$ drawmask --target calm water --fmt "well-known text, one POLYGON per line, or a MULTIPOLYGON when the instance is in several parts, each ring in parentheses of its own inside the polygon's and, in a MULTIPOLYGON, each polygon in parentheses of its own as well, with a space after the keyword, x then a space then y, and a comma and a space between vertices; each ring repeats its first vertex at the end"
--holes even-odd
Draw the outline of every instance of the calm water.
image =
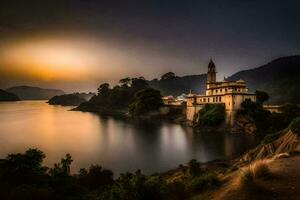
POLYGON ((177 165, 187 163, 190 159, 195 158, 204 162, 234 156, 242 153, 245 149, 254 144, 254 137, 236 134, 206 133, 194 133, 192 129, 175 124, 151 122, 132 122, 111 117, 102 117, 95 114, 71 111, 67 111, 72 107, 51 106, 42 101, 24 101, 18 102, 0 103, 0 157, 4 157, 9 153, 22 152, 29 148, 38 148, 46 153, 45 165, 51 166, 67 153, 71 154, 74 160, 71 171, 76 172, 79 168, 86 167, 92 164, 99 164, 105 167, 113 170, 116 174, 127 171, 134 171, 139 168, 146 173, 160 172, 179 166, 177 165))

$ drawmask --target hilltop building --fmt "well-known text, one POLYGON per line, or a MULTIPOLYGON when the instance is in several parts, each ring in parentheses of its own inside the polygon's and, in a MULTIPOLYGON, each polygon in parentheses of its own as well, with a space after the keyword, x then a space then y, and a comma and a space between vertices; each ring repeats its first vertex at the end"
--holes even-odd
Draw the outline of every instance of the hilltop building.
POLYGON ((241 80, 235 81, 230 81, 225 78, 222 82, 217 82, 216 77, 216 68, 214 63, 211 59, 208 66, 206 89, 206 95, 194 94, 191 93, 186 96, 187 102, 186 116, 188 120, 193 121, 196 113, 197 113, 203 108, 205 104, 224 104, 226 112, 226 122, 232 125, 236 111, 240 108, 242 102, 248 99, 252 101, 256 101, 256 95, 249 92, 247 87, 245 81, 241 80))

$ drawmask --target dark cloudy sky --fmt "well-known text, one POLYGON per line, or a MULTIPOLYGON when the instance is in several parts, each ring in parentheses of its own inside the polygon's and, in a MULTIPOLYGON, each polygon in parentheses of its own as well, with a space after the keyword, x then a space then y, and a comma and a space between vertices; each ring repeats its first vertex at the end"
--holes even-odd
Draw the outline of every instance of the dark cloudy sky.
POLYGON ((106 81, 114 83, 122 77, 131 76, 143 76, 149 79, 155 78, 168 71, 172 71, 179 75, 196 74, 205 73, 207 64, 211 57, 215 61, 220 78, 225 75, 230 75, 240 70, 256 67, 281 56, 300 54, 300 32, 299 1, 260 0, 212 0, 208 1, 196 0, 150 0, 146 1, 138 0, 103 1, 99 0, 48 0, 1 0, 0 5, 0 89, 17 84, 28 84, 45 87, 59 87, 68 91, 81 90, 94 90, 99 83, 106 81))

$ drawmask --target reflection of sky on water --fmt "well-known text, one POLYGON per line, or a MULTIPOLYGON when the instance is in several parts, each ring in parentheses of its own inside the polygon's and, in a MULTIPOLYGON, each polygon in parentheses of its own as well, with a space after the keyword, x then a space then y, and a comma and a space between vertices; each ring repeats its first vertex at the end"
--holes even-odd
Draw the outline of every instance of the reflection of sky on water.
POLYGON ((216 159, 221 159, 239 154, 251 143, 253 138, 244 135, 217 133, 194 133, 192 129, 175 124, 147 121, 132 121, 120 118, 104 117, 89 113, 66 111, 71 108, 56 106, 49 106, 45 102, 35 101, 24 101, 12 103, 0 103, 0 156, 4 158, 8 153, 21 152, 29 148, 38 148, 45 152, 47 156, 45 164, 51 166, 54 162, 58 162, 63 155, 67 153, 71 154, 74 160, 72 167, 74 172, 83 167, 87 167, 92 164, 99 164, 111 169, 116 173, 128 171, 134 171, 139 168, 148 173, 163 171, 176 167, 180 164, 186 164, 190 159, 195 158, 202 162, 210 161, 216 159))

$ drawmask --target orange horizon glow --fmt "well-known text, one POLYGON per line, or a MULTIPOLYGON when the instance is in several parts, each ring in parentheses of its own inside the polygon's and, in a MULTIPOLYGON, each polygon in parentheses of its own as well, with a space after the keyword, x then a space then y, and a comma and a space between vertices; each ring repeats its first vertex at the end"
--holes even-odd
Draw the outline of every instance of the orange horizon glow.
POLYGON ((96 65, 96 59, 94 55, 89 55, 90 52, 86 52, 85 49, 79 49, 76 45, 63 41, 38 41, 34 42, 30 42, 12 45, 0 54, 1 62, 7 67, 0 69, 2 75, 9 77, 26 77, 29 79, 36 79, 44 81, 63 80, 79 80, 88 76, 90 71, 88 69, 96 65))
POLYGON ((136 77, 143 76, 148 79, 157 78, 167 71, 180 66, 193 65, 197 65, 187 60, 174 59, 174 57, 169 55, 163 55, 160 51, 151 49, 149 50, 145 47, 138 47, 133 44, 126 45, 113 41, 85 36, 67 36, 45 35, 43 36, 11 40, 4 42, 0 42, 0 87, 5 88, 17 85, 30 85, 42 87, 53 87, 65 89, 69 91, 83 91, 96 90, 100 83, 107 82, 115 85, 121 78, 128 77, 136 77))

